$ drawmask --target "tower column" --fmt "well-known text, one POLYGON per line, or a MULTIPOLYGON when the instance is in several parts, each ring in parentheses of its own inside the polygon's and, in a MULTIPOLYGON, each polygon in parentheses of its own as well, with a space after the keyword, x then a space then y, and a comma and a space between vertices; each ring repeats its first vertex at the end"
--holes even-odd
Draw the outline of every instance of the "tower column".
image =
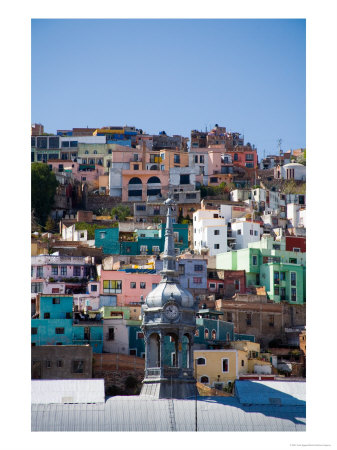
POLYGON ((164 335, 162 331, 159 331, 160 343, 160 370, 161 378, 165 377, 164 376, 164 358, 165 354, 164 341, 164 335))

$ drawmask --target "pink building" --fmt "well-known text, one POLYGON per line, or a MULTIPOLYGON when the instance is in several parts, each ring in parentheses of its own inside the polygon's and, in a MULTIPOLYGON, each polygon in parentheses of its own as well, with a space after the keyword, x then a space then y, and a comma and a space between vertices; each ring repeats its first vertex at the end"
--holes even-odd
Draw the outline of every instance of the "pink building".
POLYGON ((169 177, 169 171, 151 170, 122 170, 122 202, 135 201, 139 201, 154 200, 158 198, 158 196, 166 197, 168 189, 169 177))
POLYGON ((124 270, 103 270, 102 268, 100 282, 100 291, 101 295, 116 295, 117 299, 117 306, 124 306, 134 302, 141 302, 141 295, 144 301, 149 292, 160 282, 161 278, 160 274, 152 273, 148 273, 148 271, 143 271, 139 270, 138 272, 133 271, 131 272, 124 270))
POLYGON ((95 165, 81 164, 77 162, 65 160, 57 159, 59 160, 49 160, 48 164, 52 171, 56 173, 72 174, 73 178, 79 181, 93 182, 98 181, 100 176, 104 175, 105 171, 104 167, 100 165, 95 165))

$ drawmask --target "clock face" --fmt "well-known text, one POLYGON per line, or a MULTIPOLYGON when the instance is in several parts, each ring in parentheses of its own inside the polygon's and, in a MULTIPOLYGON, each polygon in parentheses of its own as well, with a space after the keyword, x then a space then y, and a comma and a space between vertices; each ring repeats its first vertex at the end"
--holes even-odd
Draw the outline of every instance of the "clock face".
POLYGON ((167 306, 166 305, 164 312, 167 318, 172 319, 173 319, 177 318, 179 314, 179 310, 178 310, 177 306, 171 304, 167 306))

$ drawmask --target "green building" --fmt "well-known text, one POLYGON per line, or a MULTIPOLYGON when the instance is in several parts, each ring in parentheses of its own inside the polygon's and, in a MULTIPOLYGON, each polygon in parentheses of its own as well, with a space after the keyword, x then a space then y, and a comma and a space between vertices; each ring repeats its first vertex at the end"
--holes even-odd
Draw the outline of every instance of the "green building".
POLYGON ((303 304, 306 300, 306 253, 286 251, 284 241, 274 241, 272 237, 268 236, 263 236, 261 241, 248 244, 248 248, 216 255, 216 268, 222 270, 246 270, 246 287, 253 286, 265 286, 266 292, 269 298, 275 302, 286 301, 291 304, 303 304))
MULTIPOLYGON (((166 224, 159 224, 158 228, 149 230, 143 229, 132 232, 120 232, 118 227, 112 228, 95 229, 95 247, 102 247, 104 254, 129 255, 135 255, 146 254, 151 255, 160 253, 164 251, 165 232, 166 224)), ((175 248, 180 250, 180 251, 188 248, 188 224, 173 224, 173 230, 175 238, 175 248)))

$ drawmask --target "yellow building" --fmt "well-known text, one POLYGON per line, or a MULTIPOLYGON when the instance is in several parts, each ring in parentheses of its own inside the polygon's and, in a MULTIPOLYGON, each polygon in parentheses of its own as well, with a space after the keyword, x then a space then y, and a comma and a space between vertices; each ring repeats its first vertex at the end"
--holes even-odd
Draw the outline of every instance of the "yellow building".
POLYGON ((216 388, 221 389, 228 386, 228 383, 233 384, 241 375, 257 373, 255 374, 271 373, 271 363, 265 360, 260 357, 260 344, 247 341, 234 341, 229 344, 233 348, 228 349, 206 350, 194 350, 194 359, 196 363, 194 367, 196 371, 195 376, 197 381, 216 388))

